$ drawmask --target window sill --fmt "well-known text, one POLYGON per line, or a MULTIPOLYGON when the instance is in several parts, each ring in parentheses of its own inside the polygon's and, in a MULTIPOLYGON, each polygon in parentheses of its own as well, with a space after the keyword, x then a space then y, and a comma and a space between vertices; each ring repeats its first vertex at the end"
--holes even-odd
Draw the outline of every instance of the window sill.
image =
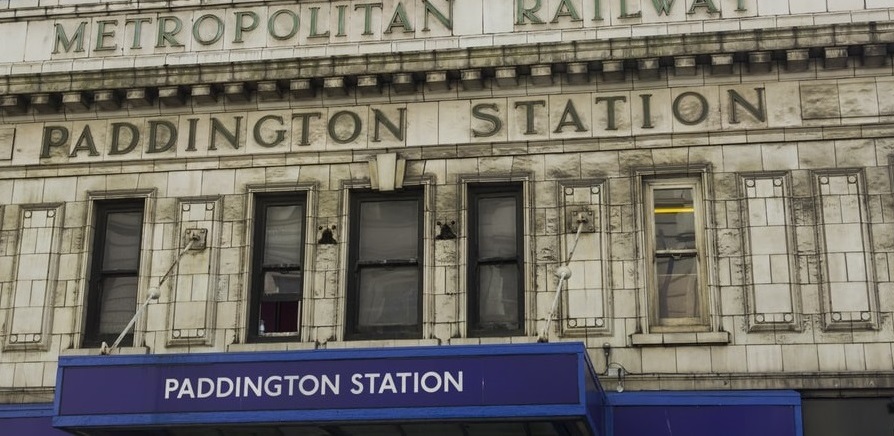
POLYGON ((449 344, 452 345, 485 345, 515 343, 537 343, 539 337, 535 336, 488 336, 484 337, 454 338, 451 338, 449 344))
POLYGON ((277 351, 304 350, 312 350, 317 348, 316 343, 312 342, 256 342, 240 344, 229 344, 227 347, 227 352, 254 352, 277 351))
MULTIPOLYGON (((98 347, 92 348, 81 348, 61 350, 59 355, 66 356, 80 356, 101 355, 101 349, 98 347)), ((112 355, 145 355, 149 354, 149 347, 118 347, 112 355)))
POLYGON ((330 349, 363 348, 405 347, 424 346, 434 346, 441 345, 437 339, 383 339, 379 340, 371 339, 365 339, 363 340, 353 340, 333 341, 325 343, 325 348, 330 349))
POLYGON ((635 334, 631 335, 632 346, 665 346, 688 345, 724 345, 730 343, 730 334, 727 332, 701 332, 697 333, 663 333, 635 334))

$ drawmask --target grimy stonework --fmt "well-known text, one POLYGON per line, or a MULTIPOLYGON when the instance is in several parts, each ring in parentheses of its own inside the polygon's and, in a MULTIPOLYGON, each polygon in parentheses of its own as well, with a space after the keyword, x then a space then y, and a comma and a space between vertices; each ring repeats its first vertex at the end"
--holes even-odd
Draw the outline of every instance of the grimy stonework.
MULTIPOLYGON (((275 7, 264 13, 251 9, 234 9, 225 13, 207 12, 194 18, 169 14, 153 17, 143 16, 109 17, 95 20, 88 31, 90 21, 85 20, 55 24, 53 54, 74 52, 79 53, 90 47, 94 53, 141 50, 151 48, 160 49, 185 47, 187 39, 201 46, 211 46, 225 39, 237 47, 254 33, 264 33, 273 40, 298 42, 299 35, 308 39, 307 43, 337 43, 348 39, 349 24, 362 29, 361 37, 375 36, 374 29, 381 29, 382 36, 395 33, 412 34, 420 30, 423 35, 431 32, 433 25, 452 32, 454 24, 455 0, 394 1, 387 10, 383 2, 354 1, 346 4, 316 3, 275 7)), ((551 8, 542 0, 515 0, 514 21, 519 31, 562 22, 589 22, 597 24, 603 21, 602 2, 611 1, 621 18, 640 18, 642 11, 628 4, 629 0, 559 0, 551 8)), ((643 3, 644 7, 652 7, 654 13, 678 19, 698 13, 711 17, 721 12, 714 0, 693 0, 684 14, 673 12, 675 0, 652 0, 643 3)), ((715 0, 733 5, 736 12, 747 12, 746 0, 715 0)))
MULTIPOLYGON (((72 127, 48 123, 43 128, 40 158, 112 155, 162 155, 177 151, 175 147, 180 143, 184 152, 217 151, 221 146, 239 150, 248 138, 263 149, 274 150, 290 149, 290 144, 306 148, 327 141, 336 144, 352 144, 364 133, 368 142, 375 144, 385 140, 406 142, 408 110, 414 109, 411 105, 370 107, 361 112, 356 108, 332 108, 326 117, 321 111, 257 112, 248 118, 238 115, 213 115, 200 127, 201 118, 185 115, 176 120, 165 118, 148 118, 139 123, 132 121, 110 121, 104 131, 94 131, 90 123, 74 123, 72 127), (205 128, 207 141, 199 144, 197 130, 205 128), (314 130, 325 130, 326 138, 311 138, 314 130)), ((509 127, 509 111, 521 120, 512 126, 523 136, 575 132, 597 137, 619 129, 619 121, 629 125, 630 116, 618 117, 631 111, 627 95, 597 94, 589 103, 579 97, 551 103, 562 109, 550 116, 547 99, 517 99, 508 105, 472 100, 470 116, 479 125, 470 127, 471 137, 484 139, 496 136, 509 127), (588 114, 592 111, 602 112, 601 124, 595 126, 588 114), (585 111, 577 106, 583 101, 592 106, 585 111)), ((672 114, 675 121, 683 125, 694 126, 704 123, 711 112, 719 112, 702 93, 689 91, 678 94, 668 107, 654 108, 651 93, 633 93, 632 98, 638 99, 638 127, 647 131, 655 128, 654 111, 672 114)), ((740 124, 742 116, 761 123, 767 120, 763 88, 755 88, 748 98, 733 89, 727 89, 723 112, 730 126, 740 124)), ((429 145, 438 145, 437 136, 432 134, 429 145)), ((462 129, 462 126, 447 126, 452 129, 462 129)))
POLYGON ((0 347, 0 431, 25 435, 194 434, 652 436, 853 436, 892 434, 894 411, 894 0, 0 0, 0 347))

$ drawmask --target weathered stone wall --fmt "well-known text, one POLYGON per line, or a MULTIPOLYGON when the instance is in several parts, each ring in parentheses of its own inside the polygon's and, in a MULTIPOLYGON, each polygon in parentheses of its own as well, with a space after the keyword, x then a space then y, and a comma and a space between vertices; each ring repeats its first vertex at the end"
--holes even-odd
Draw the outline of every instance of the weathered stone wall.
MULTIPOLYGON (((159 281, 184 247, 187 228, 208 229, 208 250, 188 253, 137 327, 137 344, 121 352, 184 353, 408 345, 533 342, 545 326, 556 286, 553 273, 573 243, 576 212, 589 211, 594 231, 582 235, 560 311, 548 339, 585 341, 598 371, 604 370, 603 343, 611 346, 611 360, 626 367, 628 389, 794 388, 799 389, 894 389, 894 278, 894 208, 891 160, 894 150, 894 74, 889 47, 892 8, 884 1, 769 1, 719 2, 720 16, 686 15, 691 2, 677 2, 669 18, 650 15, 651 2, 626 2, 643 16, 618 19, 617 2, 606 2, 602 22, 518 23, 513 3, 456 0, 456 27, 450 35, 410 34, 384 37, 380 25, 371 39, 268 46, 269 39, 246 41, 246 49, 226 45, 148 53, 71 53, 52 57, 53 15, 66 22, 97 21, 110 15, 157 14, 164 5, 190 19, 209 12, 194 1, 128 2, 0 1, 0 33, 12 36, 0 49, 1 90, 0 149, 0 402, 48 401, 59 355, 99 352, 80 348, 95 199, 146 198, 140 299, 159 281), (370 162, 383 152, 406 160, 405 185, 425 186, 423 336, 422 340, 343 341, 350 190, 371 186, 370 162), (697 177, 704 187, 710 326, 698 333, 659 333, 649 330, 642 188, 643 178, 680 175, 697 177), (525 186, 526 335, 507 339, 465 337, 466 184, 510 180, 525 186), (300 341, 245 344, 253 194, 273 190, 300 190, 308 192, 307 279, 300 341), (360 73, 376 76, 378 69, 426 78, 400 91, 398 81, 375 81, 364 91, 360 73), (262 89, 262 78, 280 86, 292 76, 311 88, 262 89), (275 77, 263 76, 270 60, 299 58, 292 72, 280 61, 275 77), (796 38, 800 24, 829 39, 806 43, 796 38), (750 39, 742 30, 777 29, 772 39, 750 39), (316 244, 323 227, 334 228, 335 245, 316 244), (96 98, 109 89, 128 92, 123 102, 96 98), (459 238, 435 240, 441 225, 449 223, 459 238), (700 33, 704 43, 685 46, 686 35, 700 33), (736 32, 737 47, 723 47, 728 32, 736 32), (163 84, 175 94, 149 98, 163 84), (640 57, 650 58, 634 72, 626 67, 640 57), (612 47, 611 37, 623 37, 630 47, 612 47), (840 32, 833 24, 865 23, 840 32), (605 52, 590 51, 585 43, 601 44, 605 52), (602 64, 601 53, 619 58, 602 64)), ((302 11, 331 3, 297 2, 302 11)), ((244 1, 247 9, 276 8, 244 1)), ((543 11, 555 10, 561 2, 549 1, 543 11)), ((385 1, 382 10, 394 10, 397 2, 385 1)))
POLYGON ((600 0, 537 1, 533 0, 454 0, 452 21, 448 0, 433 0, 429 2, 450 24, 446 25, 419 0, 350 1, 342 3, 303 1, 270 5, 256 0, 240 1, 165 0, 148 1, 10 0, 0 2, 0 32, 8 38, 0 51, 0 74, 26 74, 229 63, 325 57, 358 56, 566 42, 582 42, 740 31, 766 30, 890 21, 892 10, 887 0, 827 0, 823 1, 725 0, 700 1, 600 0), (57 23, 63 31, 63 39, 58 38, 57 23), (83 22, 80 39, 75 38, 83 22))
MULTIPOLYGON (((890 254, 894 251, 889 157, 894 151, 894 128, 887 97, 892 85, 889 66, 882 71, 850 70, 838 79, 717 85, 766 91, 766 122, 749 121, 749 129, 727 128, 728 113, 712 110, 706 132, 674 132, 673 114, 653 108, 660 134, 640 134, 626 113, 616 119, 626 131, 613 137, 551 139, 544 116, 537 118, 541 136, 472 142, 468 117, 460 127, 454 117, 468 115, 470 97, 451 93, 443 102, 418 103, 411 119, 445 127, 437 131, 459 136, 439 145, 397 144, 377 150, 378 144, 295 147, 279 152, 252 153, 250 145, 221 155, 126 156, 119 160, 100 158, 38 160, 39 125, 82 122, 47 121, 16 125, 14 158, 0 175, 0 202, 3 206, 0 318, 4 324, 0 387, 52 387, 57 354, 79 352, 90 235, 90 200, 107 195, 150 197, 145 243, 146 287, 158 282, 183 245, 182 230, 194 227, 209 228, 210 250, 188 255, 158 302, 150 305, 142 336, 152 353, 526 341, 534 341, 546 318, 555 288, 554 268, 564 257, 574 230, 565 224, 569 211, 582 204, 594 212, 599 231, 582 235, 576 266, 552 340, 584 340, 592 347, 594 362, 601 368, 603 342, 613 345, 612 358, 641 380, 641 389, 674 386, 714 387, 730 386, 798 386, 808 383, 830 388, 845 371, 863 374, 894 369, 890 254), (368 185, 370 159, 387 150, 407 160, 406 183, 427 185, 426 238, 425 340, 342 342, 348 187, 368 185), (706 180, 712 332, 685 334, 649 334, 646 325, 640 174, 699 174, 706 180), (464 184, 471 180, 523 180, 529 221, 526 238, 531 269, 525 338, 463 339, 464 184), (244 345, 251 193, 267 187, 310 189, 312 200, 308 237, 311 281, 301 343, 244 345), (434 240, 438 222, 455 222, 459 240, 434 240), (335 226, 338 245, 316 245, 320 226, 335 226), (849 304, 836 299, 835 283, 860 286, 846 290, 849 304), (764 382, 747 375, 781 375, 764 382), (837 99, 816 99, 818 92, 837 99), (760 286, 775 285, 770 294, 760 286)), ((519 87, 514 98, 568 99, 565 83, 552 88, 519 87)), ((207 111, 231 117, 241 109, 222 107, 207 111)), ((517 111, 507 125, 525 124, 525 111, 517 111)), ((649 91, 656 95, 676 93, 674 86, 649 91)), ((692 88, 709 95, 715 85, 692 88)), ((587 115, 586 127, 603 124, 587 115)), ((594 98, 584 93, 581 108, 594 98)))

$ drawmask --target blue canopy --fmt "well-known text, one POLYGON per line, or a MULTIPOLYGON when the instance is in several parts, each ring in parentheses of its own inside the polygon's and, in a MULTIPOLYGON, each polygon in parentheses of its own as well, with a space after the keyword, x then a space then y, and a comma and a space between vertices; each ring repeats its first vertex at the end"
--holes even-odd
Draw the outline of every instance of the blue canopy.
POLYGON ((469 433, 469 428, 481 427, 481 435, 520 428, 523 434, 604 436, 605 395, 599 384, 582 343, 531 344, 328 350, 276 352, 119 356, 69 356, 60 358, 53 423, 58 428, 105 434, 145 432, 155 434, 180 434, 177 428, 210 429, 226 427, 300 429, 305 434, 374 434, 377 426, 399 427, 403 434, 454 434, 469 433))

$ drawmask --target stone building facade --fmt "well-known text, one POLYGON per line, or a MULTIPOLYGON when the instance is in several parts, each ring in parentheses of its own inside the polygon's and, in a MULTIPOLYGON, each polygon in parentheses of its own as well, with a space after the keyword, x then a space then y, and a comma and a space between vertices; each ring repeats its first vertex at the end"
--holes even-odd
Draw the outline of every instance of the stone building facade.
POLYGON ((803 398, 888 398, 894 390, 894 168, 894 7, 889 0, 434 0, 426 1, 0 0, 0 294, 0 403, 52 402, 59 356, 99 354, 101 341, 110 344, 145 301, 148 306, 114 354, 212 353, 583 341, 605 387, 630 391, 797 390, 803 398))

